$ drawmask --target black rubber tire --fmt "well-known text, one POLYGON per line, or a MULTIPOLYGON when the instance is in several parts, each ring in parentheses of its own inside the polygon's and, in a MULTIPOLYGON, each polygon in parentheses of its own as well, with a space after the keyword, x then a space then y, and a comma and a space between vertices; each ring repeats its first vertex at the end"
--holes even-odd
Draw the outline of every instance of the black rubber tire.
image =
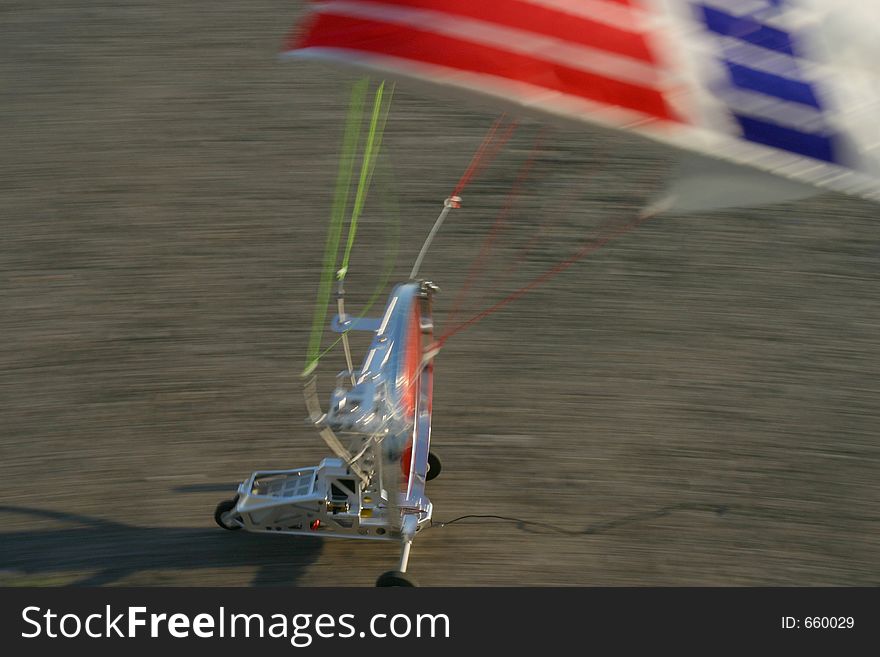
POLYGON ((240 525, 228 526, 223 521, 223 515, 233 510, 237 506, 238 497, 232 499, 224 500, 218 503, 215 509, 214 516, 215 522, 222 528, 231 531, 236 531, 242 528, 240 525))
POLYGON ((378 577, 376 583, 376 587, 417 587, 418 585, 413 579, 403 572, 397 571, 387 571, 378 577))
POLYGON ((436 478, 442 472, 442 465, 440 459, 434 452, 430 451, 428 457, 428 470, 426 474, 426 481, 430 481, 436 478))

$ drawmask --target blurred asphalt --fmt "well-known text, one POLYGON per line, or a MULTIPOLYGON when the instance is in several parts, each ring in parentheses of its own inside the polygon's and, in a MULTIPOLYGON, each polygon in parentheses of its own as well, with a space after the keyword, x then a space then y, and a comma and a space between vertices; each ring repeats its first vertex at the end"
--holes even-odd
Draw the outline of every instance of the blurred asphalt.
MULTIPOLYGON (((307 423, 300 382, 352 73, 274 57, 283 37, 301 13, 300 3, 281 0, 234 2, 124 0, 112 3, 8 0, 0 8, 0 222, 0 463, 0 584, 248 585, 252 584, 369 585, 396 560, 394 545, 230 534, 213 526, 213 505, 254 469, 315 464, 327 451, 307 423)), ((421 534, 412 553, 411 572, 423 585, 880 585, 880 409, 878 405, 880 249, 875 205, 826 194, 790 205, 653 219, 449 342, 437 361, 433 440, 445 470, 429 489, 439 521, 466 514, 495 514, 565 527, 568 533, 501 520, 463 522, 421 534)), ((658 146, 593 131, 555 128, 545 132, 534 170, 469 297, 471 312, 486 306, 571 254, 596 226, 627 220, 658 187, 672 155, 658 146), (517 263, 539 222, 544 233, 517 263)), ((400 86, 388 125, 385 170, 369 202, 350 275, 353 304, 369 296, 395 243, 392 205, 399 205, 400 235, 395 277, 405 277, 428 229, 494 116, 490 111, 400 86)), ((542 126, 526 119, 504 155, 465 193, 465 206, 442 232, 422 271, 445 290, 438 300, 437 323, 442 328, 474 258, 542 126)), ((342 361, 335 355, 322 368, 328 384, 342 361)))

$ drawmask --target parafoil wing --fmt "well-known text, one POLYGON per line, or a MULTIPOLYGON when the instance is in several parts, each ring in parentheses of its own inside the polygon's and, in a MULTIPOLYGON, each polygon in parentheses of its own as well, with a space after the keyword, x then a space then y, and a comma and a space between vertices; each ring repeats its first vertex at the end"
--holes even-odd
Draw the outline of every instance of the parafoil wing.
MULTIPOLYGON (((634 132, 684 150, 808 185, 880 201, 880 132, 876 118, 880 95, 876 40, 867 33, 880 22, 880 13, 862 0, 843 3, 830 0, 326 0, 313 2, 310 17, 292 33, 283 50, 287 55, 337 61, 473 93, 574 120, 634 132)), ((730 186, 753 184, 749 176, 715 176, 730 186)), ((805 195, 797 185, 788 185, 777 194, 780 199, 805 195)), ((711 207, 714 203, 688 200, 680 207, 711 207)), ((774 192, 768 187, 761 200, 774 200, 774 192)), ((677 185, 679 192, 693 188, 685 182, 677 185)), ((714 206, 729 205, 718 194, 714 206)), ((744 199, 730 188, 725 196, 744 199)))

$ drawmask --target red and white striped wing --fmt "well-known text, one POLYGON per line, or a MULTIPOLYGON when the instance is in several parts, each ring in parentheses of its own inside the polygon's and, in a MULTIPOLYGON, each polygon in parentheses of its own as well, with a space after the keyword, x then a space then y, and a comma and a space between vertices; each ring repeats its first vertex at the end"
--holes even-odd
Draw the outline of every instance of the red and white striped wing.
POLYGON ((446 84, 550 112, 621 126, 654 121, 679 121, 667 100, 662 72, 649 45, 641 10, 623 0, 327 0, 313 3, 313 13, 308 23, 292 34, 285 45, 285 52, 295 56, 337 60, 441 84, 446 84))
POLYGON ((283 51, 290 56, 331 60, 483 95, 545 113, 639 133, 662 143, 811 185, 880 201, 880 135, 875 118, 880 104, 880 80, 871 15, 880 20, 880 10, 867 11, 875 0, 844 5, 834 0, 503 0, 325 0, 312 2, 310 17, 288 38, 283 51))

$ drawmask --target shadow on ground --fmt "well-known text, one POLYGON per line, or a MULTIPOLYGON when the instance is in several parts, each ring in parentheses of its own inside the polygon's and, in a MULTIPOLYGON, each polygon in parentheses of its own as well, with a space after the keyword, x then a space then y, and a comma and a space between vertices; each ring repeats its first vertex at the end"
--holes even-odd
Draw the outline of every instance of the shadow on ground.
MULTIPOLYGON (((263 536, 238 532, 234 537, 214 528, 141 527, 84 515, 28 507, 0 506, 0 516, 14 514, 61 522, 64 526, 56 528, 0 532, 0 566, 7 574, 29 577, 38 582, 56 583, 58 578, 70 573, 85 573, 68 584, 75 586, 97 586, 118 583, 145 571, 177 571, 189 574, 235 567, 257 569, 251 583, 255 586, 279 585, 286 586, 296 585, 303 572, 320 555, 322 541, 318 539, 296 542, 268 540, 263 536)), ((223 583, 213 576, 212 583, 223 583)))

